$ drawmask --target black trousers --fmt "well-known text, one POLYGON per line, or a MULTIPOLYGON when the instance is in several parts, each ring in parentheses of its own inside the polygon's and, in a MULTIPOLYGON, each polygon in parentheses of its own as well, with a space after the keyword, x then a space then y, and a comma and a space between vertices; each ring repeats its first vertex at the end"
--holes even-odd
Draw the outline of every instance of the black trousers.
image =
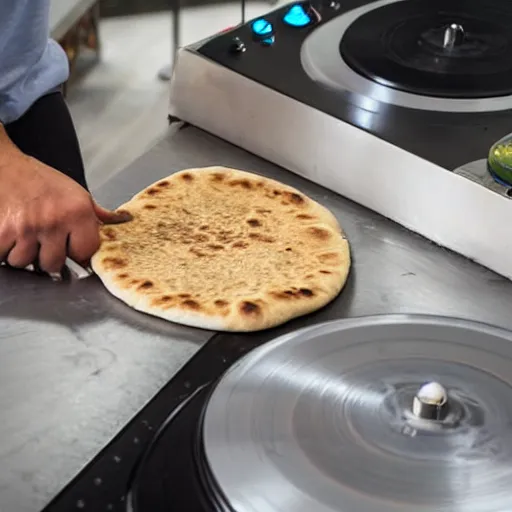
POLYGON ((83 162, 76 132, 67 106, 61 93, 56 92, 47 95, 38 100, 20 119, 5 126, 7 133, 16 146, 24 153, 65 174, 87 189, 83 162))

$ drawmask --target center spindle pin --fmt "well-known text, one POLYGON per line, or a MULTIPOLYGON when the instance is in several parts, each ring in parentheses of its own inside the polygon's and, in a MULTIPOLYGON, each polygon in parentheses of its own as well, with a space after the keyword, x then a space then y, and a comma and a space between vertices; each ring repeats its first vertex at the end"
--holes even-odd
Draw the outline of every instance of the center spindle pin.
POLYGON ((413 399, 412 410, 414 415, 419 418, 427 420, 443 420, 446 416, 448 405, 448 395, 444 387, 436 382, 431 382, 422 386, 418 391, 413 399))

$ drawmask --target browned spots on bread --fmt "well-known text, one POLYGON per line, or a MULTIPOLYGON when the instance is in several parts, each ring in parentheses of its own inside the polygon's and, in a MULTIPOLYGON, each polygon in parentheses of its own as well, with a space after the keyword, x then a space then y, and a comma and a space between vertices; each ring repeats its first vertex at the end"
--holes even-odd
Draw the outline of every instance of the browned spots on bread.
POLYGON ((193 175, 190 173, 185 173, 181 175, 182 180, 186 182, 192 182, 194 179, 193 175))
POLYGON ((129 274, 127 273, 122 273, 117 275, 117 278, 123 280, 128 278, 129 276, 129 274))
POLYGON ((168 308, 172 306, 175 302, 174 296, 167 294, 153 298, 151 302, 154 306, 159 307, 168 308))
POLYGON ((294 291, 288 290, 284 290, 286 291, 276 291, 270 292, 271 297, 272 297, 278 300, 288 300, 292 299, 295 295, 294 291))
POLYGON ((282 291, 275 291, 270 293, 271 296, 279 300, 287 300, 296 299, 304 297, 314 297, 314 292, 308 288, 301 288, 299 289, 295 288, 293 289, 289 289, 282 291))
POLYGON ((158 183, 157 186, 161 188, 168 188, 170 186, 170 182, 166 180, 165 180, 158 183))
POLYGON ((209 226, 207 225, 201 225, 199 228, 199 230, 204 231, 208 230, 209 228, 209 226))
POLYGON ((191 299, 187 299, 182 302, 182 305, 186 307, 187 308, 194 310, 198 310, 202 308, 201 307, 200 304, 196 301, 191 299))
POLYGON ((265 215, 271 214, 272 212, 272 210, 271 209, 257 208, 256 207, 255 211, 260 214, 265 215))
POLYGON ((206 257, 208 255, 195 247, 193 247, 189 249, 189 252, 200 258, 206 257))
POLYGON ((314 217, 308 214, 302 214, 304 213, 296 215, 296 218, 300 220, 313 220, 314 218, 314 217))
POLYGON ((247 224, 248 224, 252 227, 259 227, 262 225, 260 221, 257 219, 252 218, 248 220, 247 219, 247 224))
POLYGON ((138 287, 138 289, 145 290, 146 290, 150 289, 154 287, 154 283, 153 282, 149 280, 144 280, 138 287))
POLYGON ((157 206, 153 204, 145 204, 143 207, 144 209, 149 210, 153 210, 157 209, 157 206))
POLYGON ((247 242, 242 241, 238 241, 232 244, 233 249, 234 248, 245 249, 250 246, 249 245, 247 242))
POLYGON ((230 303, 226 301, 221 299, 218 299, 214 301, 214 305, 220 308, 223 308, 228 306, 229 304, 230 303))
POLYGON ((217 251, 224 250, 224 246, 219 244, 210 244, 206 247, 212 250, 217 251))
POLYGON ((292 204, 297 205, 304 205, 306 202, 303 196, 299 194, 294 192, 289 192, 287 191, 283 193, 287 200, 289 200, 292 204))
POLYGON ((178 294, 178 297, 184 299, 190 298, 192 297, 191 294, 185 293, 182 293, 178 294))
POLYGON ((107 257, 102 260, 102 262, 104 266, 107 270, 113 270, 120 269, 126 267, 128 263, 127 262, 126 260, 118 257, 107 257))
POLYGON ((274 243, 275 239, 269 236, 258 233, 251 233, 248 235, 251 239, 266 243, 274 243))
POLYGON ((332 273, 331 271, 325 270, 320 270, 319 273, 326 275, 331 275, 332 273))
POLYGON ((275 189, 274 191, 273 189, 273 195, 276 196, 281 196, 282 194, 283 193, 279 190, 275 189))
POLYGON ((147 195, 152 196, 154 196, 160 194, 160 192, 162 191, 155 187, 154 187, 147 189, 147 195))
POLYGON ((326 241, 327 240, 331 237, 331 233, 327 229, 316 227, 310 227, 309 229, 308 227, 308 232, 312 237, 322 241, 326 241))
POLYGON ((341 259, 339 254, 335 252, 328 252, 330 253, 325 253, 318 255, 318 260, 322 263, 330 265, 338 265, 341 263, 341 259))
POLYGON ((216 172, 211 175, 211 180, 215 182, 222 182, 225 178, 226 177, 224 173, 216 172))
POLYGON ((242 314, 248 316, 257 316, 261 314, 261 309, 259 305, 254 302, 250 301, 244 301, 240 303, 239 309, 242 314))
POLYGON ((229 182, 229 186, 234 187, 239 186, 247 190, 251 190, 253 188, 253 184, 247 179, 243 178, 245 179, 234 179, 229 182))
POLYGON ((193 237, 194 241, 197 242, 202 243, 200 242, 205 242, 209 241, 209 237, 207 235, 203 234, 199 233, 201 234, 195 234, 193 237))
POLYGON ((107 227, 102 229, 102 233, 107 240, 114 241, 118 238, 117 237, 116 233, 113 228, 109 227, 107 227))

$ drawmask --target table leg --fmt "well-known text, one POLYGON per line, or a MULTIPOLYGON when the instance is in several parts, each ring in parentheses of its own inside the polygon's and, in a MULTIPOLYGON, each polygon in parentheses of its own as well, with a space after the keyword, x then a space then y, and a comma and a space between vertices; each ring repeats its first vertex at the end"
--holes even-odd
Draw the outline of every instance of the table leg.
POLYGON ((166 65, 159 71, 158 76, 161 80, 165 81, 169 81, 172 75, 173 67, 177 52, 179 48, 180 44, 180 0, 170 0, 170 4, 172 19, 172 37, 171 52, 172 60, 171 64, 166 65))

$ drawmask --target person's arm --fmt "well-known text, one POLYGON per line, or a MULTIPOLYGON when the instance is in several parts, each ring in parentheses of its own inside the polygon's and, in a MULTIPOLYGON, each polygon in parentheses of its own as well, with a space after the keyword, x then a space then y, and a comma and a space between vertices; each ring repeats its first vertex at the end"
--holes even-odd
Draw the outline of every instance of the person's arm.
POLYGON ((36 262, 41 269, 50 273, 56 273, 62 270, 67 255, 78 263, 86 264, 99 247, 99 224, 118 223, 130 220, 130 216, 125 213, 108 211, 96 204, 88 192, 71 179, 58 171, 22 153, 9 138, 5 129, 0 123, 0 261, 5 261, 12 266, 22 268, 36 262))

